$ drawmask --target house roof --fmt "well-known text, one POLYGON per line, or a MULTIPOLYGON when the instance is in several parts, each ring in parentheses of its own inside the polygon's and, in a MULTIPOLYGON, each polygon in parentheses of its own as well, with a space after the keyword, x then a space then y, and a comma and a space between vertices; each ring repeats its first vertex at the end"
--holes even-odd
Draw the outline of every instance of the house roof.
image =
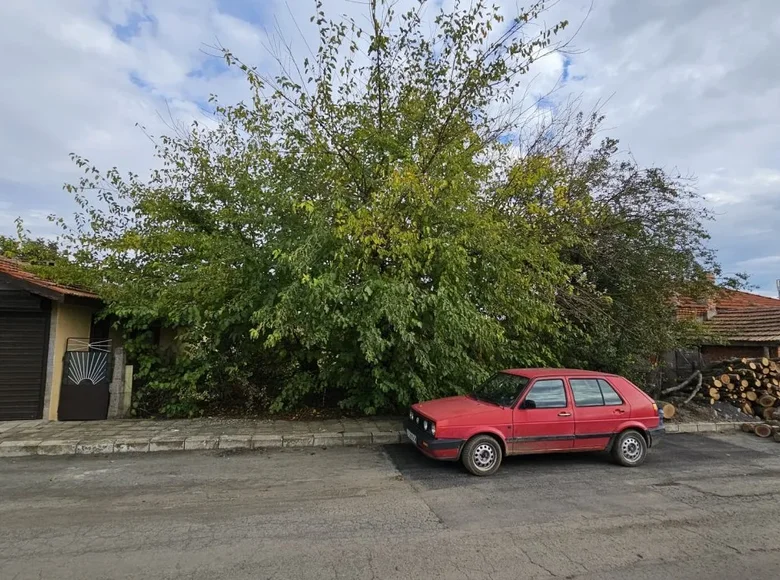
POLYGON ((768 297, 742 291, 722 289, 718 294, 710 300, 697 300, 686 297, 678 297, 676 301, 678 318, 690 318, 705 317, 710 307, 714 307, 719 314, 724 311, 747 308, 763 307, 768 308, 780 308, 780 299, 768 297))
POLYGON ((24 265, 18 261, 0 256, 0 279, 8 282, 27 291, 53 300, 62 302, 68 297, 83 299, 98 300, 98 295, 83 289, 53 282, 40 277, 24 269, 24 265))
POLYGON ((743 291, 725 290, 722 295, 717 298, 716 303, 718 310, 725 310, 757 307, 780 308, 780 299, 776 298, 763 296, 743 291))
POLYGON ((731 310, 719 311, 717 315, 704 323, 706 327, 715 334, 720 335, 732 342, 780 343, 780 307, 769 308, 765 307, 751 307, 731 310))

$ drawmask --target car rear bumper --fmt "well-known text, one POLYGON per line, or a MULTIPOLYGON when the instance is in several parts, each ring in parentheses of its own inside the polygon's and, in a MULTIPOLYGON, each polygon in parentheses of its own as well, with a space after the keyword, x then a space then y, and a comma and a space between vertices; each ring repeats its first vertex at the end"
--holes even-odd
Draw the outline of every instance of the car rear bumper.
POLYGON ((665 429, 664 425, 659 425, 661 426, 651 429, 647 430, 649 443, 648 447, 653 447, 659 443, 661 439, 665 436, 665 429))
POLYGON ((459 457, 464 441, 460 439, 437 439, 414 422, 408 419, 404 421, 404 426, 407 436, 424 455, 434 459, 456 461, 459 457))

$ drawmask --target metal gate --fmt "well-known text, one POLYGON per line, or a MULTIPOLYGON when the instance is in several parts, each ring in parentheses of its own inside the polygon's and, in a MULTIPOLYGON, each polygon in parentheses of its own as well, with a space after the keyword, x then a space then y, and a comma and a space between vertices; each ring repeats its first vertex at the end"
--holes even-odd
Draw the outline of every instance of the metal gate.
POLYGON ((67 340, 58 412, 58 419, 63 420, 102 420, 107 418, 109 399, 109 387, 111 375, 111 340, 103 340, 91 342, 87 339, 70 338, 67 340))
POLYGON ((38 419, 42 417, 49 328, 49 312, 9 312, 0 312, 0 420, 38 419))

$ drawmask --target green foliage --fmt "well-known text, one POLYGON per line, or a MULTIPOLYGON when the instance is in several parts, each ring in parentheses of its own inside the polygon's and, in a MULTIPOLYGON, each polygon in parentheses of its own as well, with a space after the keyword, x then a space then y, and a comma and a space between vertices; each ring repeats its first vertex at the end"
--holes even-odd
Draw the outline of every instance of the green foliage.
POLYGON ((414 401, 467 390, 497 368, 572 363, 637 373, 646 357, 674 343, 680 332, 669 313, 672 294, 702 281, 708 255, 693 192, 657 169, 643 170, 619 158, 613 141, 591 147, 598 119, 576 117, 556 126, 532 127, 518 111, 516 92, 533 61, 556 48, 552 40, 567 22, 526 35, 544 7, 542 2, 508 22, 481 1, 435 17, 432 37, 419 8, 396 16, 389 4, 371 2, 369 30, 352 21, 328 21, 318 2, 315 18, 321 37, 317 53, 271 79, 224 50, 226 63, 243 71, 252 90, 251 101, 228 106, 216 102, 213 122, 193 125, 186 134, 160 137, 156 151, 163 165, 147 180, 93 168, 85 158, 73 157, 85 173, 79 184, 66 186, 83 208, 73 225, 59 219, 65 243, 82 276, 107 300, 109 312, 123 321, 144 384, 138 404, 147 411, 181 416, 237 404, 278 411, 304 404, 338 404, 369 414, 397 409, 414 401), (161 354, 146 331, 154 326, 178 329, 173 351, 161 354), (529 139, 521 155, 501 139, 510 133, 529 139))
POLYGON ((21 220, 17 219, 16 223, 17 229, 17 238, 5 236, 0 234, 0 256, 17 260, 21 262, 36 264, 47 264, 52 263, 60 258, 59 250, 56 242, 42 238, 32 239, 24 229, 21 220))

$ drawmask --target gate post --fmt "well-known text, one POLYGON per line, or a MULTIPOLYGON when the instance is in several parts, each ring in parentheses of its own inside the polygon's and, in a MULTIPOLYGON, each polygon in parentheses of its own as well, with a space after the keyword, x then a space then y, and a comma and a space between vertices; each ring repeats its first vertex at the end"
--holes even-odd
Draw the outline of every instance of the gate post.
POLYGON ((118 347, 113 352, 112 379, 109 386, 109 403, 107 417, 109 419, 114 419, 123 418, 127 416, 129 409, 128 401, 130 397, 126 395, 126 389, 132 388, 125 382, 126 370, 126 358, 124 348, 118 347))

